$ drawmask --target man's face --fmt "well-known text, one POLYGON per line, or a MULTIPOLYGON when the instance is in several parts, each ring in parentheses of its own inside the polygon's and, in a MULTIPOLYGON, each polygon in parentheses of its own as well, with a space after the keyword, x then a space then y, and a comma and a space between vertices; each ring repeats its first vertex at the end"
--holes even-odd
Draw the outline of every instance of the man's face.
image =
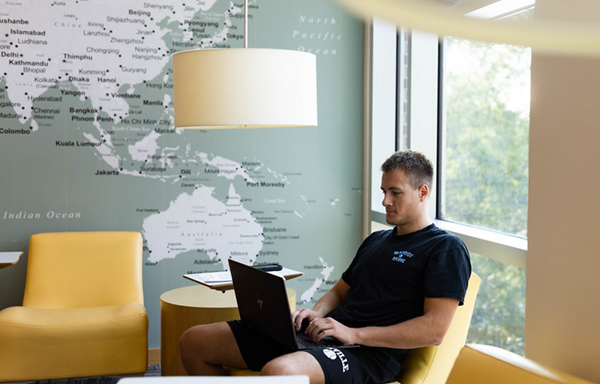
POLYGON ((401 170, 396 170, 391 172, 384 172, 382 178, 381 187, 384 197, 382 203, 386 210, 386 222, 391 225, 404 226, 408 226, 416 220, 420 220, 426 197, 428 190, 423 191, 424 186, 414 190, 408 182, 405 172, 401 170))

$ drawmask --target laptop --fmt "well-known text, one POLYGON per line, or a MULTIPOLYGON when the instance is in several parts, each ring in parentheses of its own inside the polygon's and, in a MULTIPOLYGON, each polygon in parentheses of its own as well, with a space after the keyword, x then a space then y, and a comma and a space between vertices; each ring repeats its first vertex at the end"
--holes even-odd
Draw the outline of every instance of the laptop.
POLYGON ((308 339, 307 335, 303 333, 296 333, 291 314, 284 278, 274 272, 266 272, 230 259, 229 264, 239 311, 242 323, 267 337, 288 347, 293 351, 316 346, 341 348, 358 347, 358 345, 345 345, 332 337, 328 337, 316 343, 308 339))

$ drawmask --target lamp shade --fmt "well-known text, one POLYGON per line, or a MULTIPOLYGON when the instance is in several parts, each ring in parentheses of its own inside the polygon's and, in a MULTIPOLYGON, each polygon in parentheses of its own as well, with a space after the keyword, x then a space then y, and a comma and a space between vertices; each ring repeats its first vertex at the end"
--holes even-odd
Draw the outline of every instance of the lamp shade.
POLYGON ((317 126, 317 99, 316 56, 306 52, 273 49, 233 48, 231 49, 213 49, 184 51, 173 54, 174 110, 175 128, 191 129, 258 128, 278 127, 317 126))
POLYGON ((558 54, 600 56, 600 1, 596 0, 418 0, 336 0, 341 4, 360 16, 367 18, 376 17, 393 22, 402 27, 417 29, 442 35, 488 42, 528 46, 542 52, 558 54), (539 8, 544 8, 549 4, 563 8, 560 12, 538 12, 539 8), (528 18, 518 14, 528 10, 528 18))

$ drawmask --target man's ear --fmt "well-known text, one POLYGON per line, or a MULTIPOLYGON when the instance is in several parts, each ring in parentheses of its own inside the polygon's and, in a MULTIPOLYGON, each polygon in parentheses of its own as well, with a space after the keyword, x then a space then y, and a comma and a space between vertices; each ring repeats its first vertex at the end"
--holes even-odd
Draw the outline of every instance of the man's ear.
POLYGON ((429 196, 429 189, 427 185, 424 184, 419 187, 419 192, 420 200, 422 201, 426 200, 429 196))

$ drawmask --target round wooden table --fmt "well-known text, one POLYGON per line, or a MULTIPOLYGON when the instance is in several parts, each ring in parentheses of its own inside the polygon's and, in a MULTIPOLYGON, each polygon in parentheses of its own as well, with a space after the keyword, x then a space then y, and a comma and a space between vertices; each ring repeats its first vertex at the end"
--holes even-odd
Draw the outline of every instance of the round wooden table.
MULTIPOLYGON (((239 315, 234 290, 222 291, 214 290, 202 285, 195 285, 176 289, 163 293, 160 298, 161 326, 161 371, 163 376, 178 376, 187 374, 181 362, 178 344, 180 336, 188 329, 194 325, 239 319, 239 315)), ((296 310, 296 293, 293 289, 287 288, 289 302, 291 311, 296 310)))

